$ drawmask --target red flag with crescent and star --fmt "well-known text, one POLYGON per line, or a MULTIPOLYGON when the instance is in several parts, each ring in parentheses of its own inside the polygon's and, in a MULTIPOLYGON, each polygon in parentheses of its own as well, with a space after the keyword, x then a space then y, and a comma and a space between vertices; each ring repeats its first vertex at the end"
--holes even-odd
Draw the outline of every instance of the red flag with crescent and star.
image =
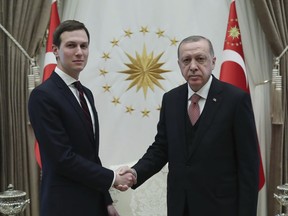
MULTIPOLYGON (((240 31, 236 10, 235 1, 233 0, 231 3, 227 29, 226 34, 224 45, 223 58, 223 62, 221 66, 220 75, 220 80, 234 85, 240 88, 250 94, 249 88, 246 69, 244 59, 244 52, 243 52, 241 36, 240 31)), ((261 154, 260 150, 260 146, 258 144, 258 151, 260 156, 259 177, 259 192, 265 184, 265 177, 263 167, 261 154)))
MULTIPOLYGON (((48 32, 48 36, 46 44, 46 51, 44 63, 44 68, 42 81, 44 81, 49 78, 51 74, 55 68, 57 63, 56 64, 56 59, 54 55, 52 50, 53 38, 53 34, 55 30, 60 23, 60 21, 57 6, 57 2, 56 0, 52 0, 50 18, 50 20, 48 32)), ((35 157, 38 164, 41 169, 42 167, 41 158, 40 154, 39 147, 37 140, 35 142, 34 149, 35 157)))

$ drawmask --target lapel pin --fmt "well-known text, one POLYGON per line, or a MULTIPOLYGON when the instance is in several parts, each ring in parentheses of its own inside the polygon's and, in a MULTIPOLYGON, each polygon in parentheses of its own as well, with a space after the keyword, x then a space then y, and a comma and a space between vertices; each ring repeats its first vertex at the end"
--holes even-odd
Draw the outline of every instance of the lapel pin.
POLYGON ((218 100, 215 98, 213 98, 213 101, 216 102, 218 100))

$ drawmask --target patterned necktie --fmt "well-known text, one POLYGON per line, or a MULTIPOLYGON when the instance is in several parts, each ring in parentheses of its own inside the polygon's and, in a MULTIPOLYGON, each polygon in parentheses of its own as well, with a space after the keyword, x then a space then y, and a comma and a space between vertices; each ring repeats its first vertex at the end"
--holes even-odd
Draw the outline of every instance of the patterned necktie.
POLYGON ((193 94, 190 100, 191 100, 191 102, 188 109, 188 114, 190 118, 192 125, 196 125, 195 124, 197 121, 200 115, 200 108, 198 102, 200 99, 202 97, 196 94, 193 94))
POLYGON ((83 87, 81 83, 79 82, 81 81, 77 81, 73 83, 77 90, 78 90, 79 94, 79 98, 81 106, 86 118, 89 123, 89 124, 92 128, 92 122, 90 112, 85 98, 84 95, 83 87))

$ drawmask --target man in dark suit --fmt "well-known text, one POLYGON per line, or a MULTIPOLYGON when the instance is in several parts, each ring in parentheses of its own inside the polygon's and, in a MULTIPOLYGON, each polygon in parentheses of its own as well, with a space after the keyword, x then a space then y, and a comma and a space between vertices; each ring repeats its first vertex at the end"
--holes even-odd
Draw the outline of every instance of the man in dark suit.
POLYGON ((38 141, 42 160, 42 173, 40 209, 40 216, 77 216, 81 215, 90 216, 119 216, 112 204, 112 200, 108 191, 111 186, 119 187, 122 190, 127 190, 129 185, 131 187, 135 178, 131 173, 121 176, 111 170, 102 167, 100 159, 98 155, 99 149, 99 129, 97 113, 94 104, 92 92, 78 82, 79 91, 74 83, 78 81, 79 75, 86 65, 89 52, 89 45, 90 39, 88 30, 83 23, 73 20, 67 20, 59 25, 55 31, 53 37, 53 51, 57 61, 57 67, 48 80, 33 90, 29 100, 29 114, 31 123, 38 141))
POLYGON ((229 84, 217 80, 212 74, 216 60, 211 42, 207 38, 200 36, 191 36, 181 42, 178 49, 178 63, 183 76, 188 82, 164 94, 155 140, 141 159, 130 169, 123 167, 119 174, 130 172, 137 176, 137 183, 131 188, 137 188, 153 175, 161 170, 168 161, 169 170, 167 184, 167 194, 168 216, 209 216, 213 215, 222 216, 256 216, 258 193, 258 172, 259 160, 256 127, 250 97, 247 93, 229 84), (200 99, 198 103, 201 114, 196 123, 192 123, 195 114, 191 114, 191 121, 188 112, 193 94, 197 94, 200 99))

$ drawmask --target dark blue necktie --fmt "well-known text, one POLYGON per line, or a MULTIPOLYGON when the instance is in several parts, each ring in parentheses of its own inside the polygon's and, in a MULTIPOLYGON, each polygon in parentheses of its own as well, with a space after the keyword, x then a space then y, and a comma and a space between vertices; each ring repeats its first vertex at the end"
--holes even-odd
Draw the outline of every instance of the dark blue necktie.
POLYGON ((79 98, 81 106, 86 118, 89 123, 89 124, 93 129, 92 125, 92 122, 91 117, 87 103, 85 98, 84 95, 83 87, 81 83, 79 82, 81 81, 77 81, 73 83, 77 90, 78 90, 79 94, 79 98))

